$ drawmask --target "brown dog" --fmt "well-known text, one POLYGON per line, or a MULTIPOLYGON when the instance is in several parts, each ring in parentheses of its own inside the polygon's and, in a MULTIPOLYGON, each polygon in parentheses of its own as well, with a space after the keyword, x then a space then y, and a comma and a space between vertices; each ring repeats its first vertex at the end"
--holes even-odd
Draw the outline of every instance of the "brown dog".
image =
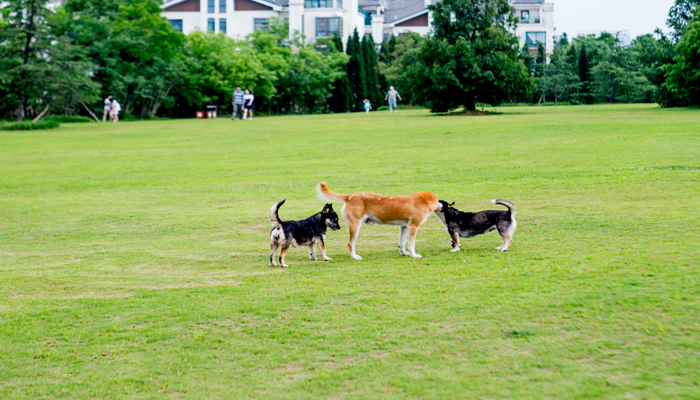
POLYGON ((421 258, 419 254, 415 253, 415 239, 418 228, 425 222, 430 214, 441 209, 437 195, 429 192, 423 192, 405 196, 398 196, 394 197, 365 192, 348 195, 335 193, 329 190, 324 182, 320 182, 317 188, 320 197, 328 201, 340 201, 345 203, 341 210, 341 214, 348 227, 350 239, 348 245, 352 258, 358 260, 362 259, 355 251, 355 243, 363 224, 383 224, 398 225, 400 229, 399 247, 401 256, 410 255, 415 258, 421 258), (405 250, 407 233, 408 235, 408 254, 405 250))

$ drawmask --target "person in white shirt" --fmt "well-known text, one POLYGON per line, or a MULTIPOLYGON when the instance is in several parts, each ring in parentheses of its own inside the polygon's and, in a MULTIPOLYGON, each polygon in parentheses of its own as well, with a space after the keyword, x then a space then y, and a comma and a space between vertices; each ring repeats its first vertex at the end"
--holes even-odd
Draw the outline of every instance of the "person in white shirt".
POLYGON ((111 120, 111 109, 112 97, 110 94, 104 101, 104 108, 103 123, 106 122, 106 119, 109 114, 111 120))
POLYGON ((115 98, 111 103, 111 111, 110 115, 113 122, 118 122, 118 114, 121 109, 120 105, 115 98))
POLYGON ((249 89, 246 89, 243 98, 244 103, 243 104, 243 120, 247 120, 247 114, 249 111, 250 115, 250 119, 251 121, 253 117, 254 101, 254 96, 250 91, 249 89))

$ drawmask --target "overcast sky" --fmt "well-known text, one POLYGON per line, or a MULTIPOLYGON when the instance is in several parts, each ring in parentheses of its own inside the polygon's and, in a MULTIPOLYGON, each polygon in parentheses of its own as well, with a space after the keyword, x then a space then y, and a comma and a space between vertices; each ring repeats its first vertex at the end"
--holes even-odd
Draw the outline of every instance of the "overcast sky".
POLYGON ((569 38, 576 37, 579 31, 588 30, 603 30, 610 31, 629 30, 632 38, 648 33, 652 33, 657 27, 661 28, 664 32, 668 32, 666 21, 670 7, 674 4, 674 0, 545 0, 554 3, 554 23, 558 34, 567 33, 569 38))

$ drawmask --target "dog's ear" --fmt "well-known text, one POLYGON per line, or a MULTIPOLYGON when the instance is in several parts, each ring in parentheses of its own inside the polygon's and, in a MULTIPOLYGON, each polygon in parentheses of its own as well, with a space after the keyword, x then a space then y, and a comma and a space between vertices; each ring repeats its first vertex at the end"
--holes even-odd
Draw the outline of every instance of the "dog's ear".
POLYGON ((453 207, 455 204, 454 200, 451 204, 448 205, 451 207, 453 207))
POLYGON ((333 210, 332 208, 332 204, 330 203, 329 203, 325 205, 322 212, 325 213, 327 213, 333 210))

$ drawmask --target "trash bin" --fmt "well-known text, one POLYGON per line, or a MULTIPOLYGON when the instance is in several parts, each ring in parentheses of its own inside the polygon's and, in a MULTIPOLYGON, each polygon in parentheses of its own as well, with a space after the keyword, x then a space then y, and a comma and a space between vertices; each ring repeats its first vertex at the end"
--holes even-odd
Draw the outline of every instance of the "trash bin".
POLYGON ((207 117, 205 118, 217 118, 217 106, 215 105, 208 105, 206 106, 207 110, 207 117))
POLYGON ((206 115, 204 111, 197 111, 196 114, 196 119, 202 119, 206 118, 206 115))

